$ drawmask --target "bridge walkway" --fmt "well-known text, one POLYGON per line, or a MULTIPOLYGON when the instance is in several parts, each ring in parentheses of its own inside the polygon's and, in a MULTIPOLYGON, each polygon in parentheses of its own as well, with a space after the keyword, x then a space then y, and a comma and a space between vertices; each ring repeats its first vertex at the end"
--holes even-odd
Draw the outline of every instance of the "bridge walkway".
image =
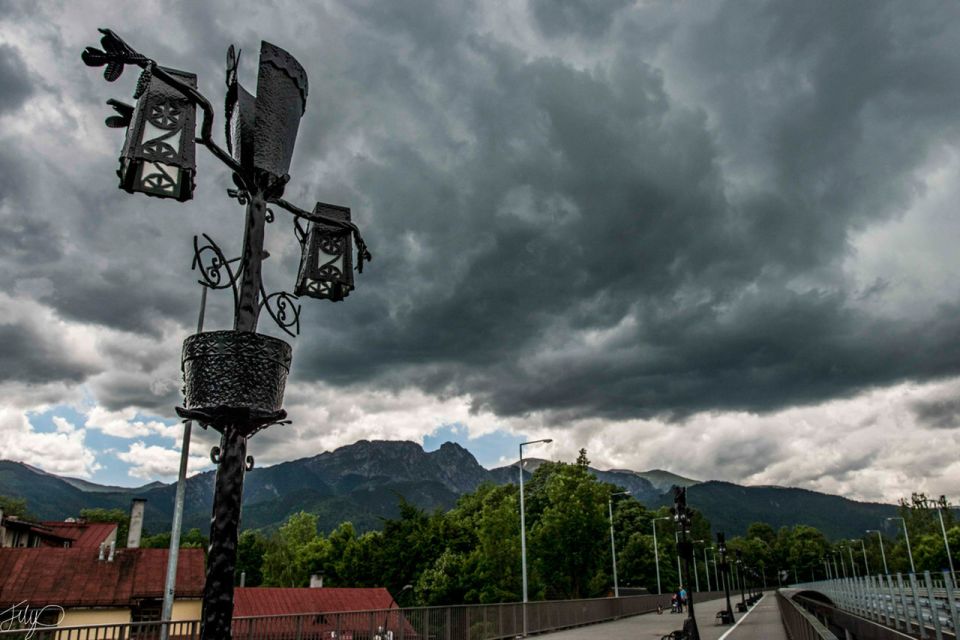
MULTIPOLYGON (((724 600, 718 599, 694 604, 701 640, 787 640, 773 592, 768 592, 747 614, 735 613, 735 625, 715 625, 715 614, 724 607, 724 600)), ((543 635, 549 640, 659 640, 663 636, 682 627, 685 616, 665 612, 661 614, 653 613, 630 617, 615 621, 565 630, 543 635)), ((735 605, 737 600, 731 597, 735 605)))

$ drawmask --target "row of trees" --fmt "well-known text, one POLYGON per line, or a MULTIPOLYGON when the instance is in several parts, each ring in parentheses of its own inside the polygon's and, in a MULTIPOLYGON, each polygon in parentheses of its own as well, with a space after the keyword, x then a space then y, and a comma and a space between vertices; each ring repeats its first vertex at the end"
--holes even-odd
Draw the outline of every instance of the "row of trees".
MULTIPOLYGON (((519 487, 487 485, 461 497, 452 511, 427 513, 401 499, 399 518, 384 520, 382 530, 358 534, 349 522, 341 524, 328 535, 321 534, 317 516, 302 512, 293 515, 271 536, 255 530, 244 531, 240 538, 238 568, 249 586, 307 586, 311 574, 323 573, 326 586, 362 587, 385 586, 406 605, 518 601, 521 597, 519 487)), ((574 464, 542 463, 525 485, 530 598, 535 599, 578 598, 606 595, 613 588, 607 502, 621 488, 597 480, 588 470, 585 451, 574 464)), ((873 532, 855 540, 830 541, 817 528, 803 525, 775 530, 766 523, 753 523, 745 535, 727 540, 731 553, 740 552, 745 564, 756 569, 767 584, 826 578, 827 562, 850 575, 884 570, 879 537, 873 532)), ((613 497, 613 516, 620 586, 642 587, 656 593, 657 583, 653 529, 656 524, 660 582, 665 593, 680 586, 672 521, 667 507, 651 511, 628 496, 613 497)), ((952 550, 960 549, 960 531, 948 502, 914 494, 898 508, 908 527, 916 570, 943 570, 949 566, 936 508, 941 509, 952 550)), ((705 563, 703 550, 713 539, 709 522, 695 511, 690 539, 702 541, 695 549, 695 576, 683 576, 686 588, 715 586, 713 556, 705 563)), ((887 564, 893 573, 911 570, 904 537, 882 538, 887 564)), ((128 515, 121 510, 81 510, 87 520, 120 522, 125 527, 128 515)), ((182 547, 206 547, 206 537, 194 528, 181 537, 182 547)), ((5 513, 27 515, 26 503, 0 497, 5 513)), ((169 545, 169 532, 145 537, 141 546, 165 548, 169 545)))
MULTIPOLYGON (((318 531, 317 516, 302 512, 292 516, 271 536, 248 530, 241 535, 239 571, 246 572, 246 585, 306 586, 312 573, 322 573, 327 586, 384 586, 400 597, 402 605, 518 601, 521 596, 519 494, 517 485, 485 485, 461 498, 453 510, 429 514, 403 501, 398 518, 385 520, 383 529, 358 535, 350 523, 343 523, 326 537, 318 531)), ((530 597, 536 599, 593 597, 608 594, 612 588, 607 500, 621 488, 597 480, 588 470, 585 455, 574 464, 543 463, 525 485, 530 597)), ((745 535, 727 540, 731 555, 739 550, 744 563, 757 571, 768 585, 826 578, 825 560, 843 558, 844 568, 852 576, 851 549, 859 576, 864 573, 863 548, 873 574, 883 570, 877 534, 865 534, 862 541, 830 541, 816 527, 800 525, 775 530, 766 523, 753 523, 745 535)), ((667 508, 650 510, 631 498, 614 498, 613 514, 620 586, 643 587, 654 593, 658 587, 652 526, 658 524, 659 573, 664 593, 681 585, 672 525, 667 508)), ((921 493, 899 506, 909 528, 917 570, 946 568, 947 562, 936 512, 921 493)), ((716 588, 712 553, 705 563, 703 549, 713 538, 708 521, 695 511, 691 538, 698 541, 694 576, 683 576, 687 587, 716 588)), ((910 571, 904 538, 883 538, 890 571, 910 571)), ((945 503, 941 503, 952 546, 960 549, 960 526, 955 525, 945 503)))

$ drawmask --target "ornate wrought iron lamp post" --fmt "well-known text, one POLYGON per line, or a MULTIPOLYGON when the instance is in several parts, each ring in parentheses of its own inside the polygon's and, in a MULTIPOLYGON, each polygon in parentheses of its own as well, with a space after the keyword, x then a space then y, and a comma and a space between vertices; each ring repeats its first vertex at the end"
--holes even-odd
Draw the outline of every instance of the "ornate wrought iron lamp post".
MULTIPOLYGON (((676 531, 678 535, 678 555, 683 561, 686 575, 690 576, 690 565, 693 560, 693 543, 688 540, 692 518, 692 514, 686 504, 686 487, 674 487, 674 506, 671 510, 676 526, 676 531)), ((683 632, 685 640, 696 640, 700 638, 694 611, 694 593, 691 587, 687 592, 688 615, 684 623, 683 632)))
POLYGON ((128 129, 119 167, 120 187, 126 191, 182 201, 193 198, 196 142, 201 144, 232 171, 235 188, 227 192, 247 209, 241 257, 229 260, 210 237, 194 238, 194 269, 200 270, 201 284, 211 289, 231 289, 234 301, 234 328, 226 331, 201 332, 187 337, 183 345, 184 407, 177 407, 177 414, 221 433, 221 444, 210 452, 217 469, 201 627, 202 640, 222 640, 230 638, 241 498, 245 472, 253 466, 253 458, 247 455, 247 439, 262 429, 284 421, 283 394, 293 352, 288 342, 255 332, 262 309, 290 336, 299 332, 299 295, 341 301, 353 288, 353 241, 356 245, 358 270, 371 258, 347 208, 319 203, 309 212, 282 199, 300 120, 305 110, 308 87, 305 70, 289 53, 265 41, 261 45, 256 96, 237 82, 238 54, 231 45, 227 53, 226 150, 217 145, 212 136, 214 111, 209 101, 197 91, 196 75, 165 68, 133 49, 111 30, 101 29, 103 51, 89 46, 81 56, 88 66, 105 66, 105 80, 118 80, 126 64, 143 69, 134 94, 136 107, 113 100, 107 101, 117 113, 106 120, 108 126, 128 129), (267 294, 261 276, 265 227, 275 219, 270 204, 294 214, 294 230, 303 252, 294 295, 284 292, 267 294), (196 108, 203 112, 200 136, 195 138, 196 108))

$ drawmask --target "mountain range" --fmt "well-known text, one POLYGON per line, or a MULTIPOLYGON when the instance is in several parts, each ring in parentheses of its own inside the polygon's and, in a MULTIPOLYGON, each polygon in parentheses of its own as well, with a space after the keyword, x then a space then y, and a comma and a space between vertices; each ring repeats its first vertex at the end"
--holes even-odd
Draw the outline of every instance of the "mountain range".
MULTIPOLYGON (((482 467, 468 450, 450 441, 430 453, 411 441, 362 441, 317 455, 248 471, 244 489, 243 528, 274 529, 291 514, 303 510, 316 513, 328 531, 349 520, 360 531, 380 528, 383 518, 397 517, 400 497, 428 511, 451 508, 460 495, 475 490, 482 482, 505 483, 518 481, 517 464, 489 470, 482 467)), ((895 505, 859 502, 836 496, 802 489, 770 486, 745 486, 719 481, 698 481, 661 470, 641 472, 621 469, 603 470, 589 468, 600 480, 621 486, 644 505, 653 508, 672 503, 672 486, 687 486, 688 503, 703 512, 717 531, 724 531, 729 536, 743 534, 750 523, 763 520, 776 528, 801 524, 814 525, 832 539, 859 537, 865 529, 877 528, 886 517, 896 515, 895 505)), ((128 508, 132 498, 146 498, 145 527, 147 533, 167 532, 172 515, 176 485, 157 482, 134 488, 113 487, 51 474, 19 462, 0 460, 0 495, 27 499, 29 510, 42 520, 58 520, 78 515, 81 508, 128 508)), ((206 530, 210 519, 215 474, 212 470, 188 477, 184 513, 184 527, 206 530)), ((524 473, 527 477, 543 460, 525 460, 524 473)))

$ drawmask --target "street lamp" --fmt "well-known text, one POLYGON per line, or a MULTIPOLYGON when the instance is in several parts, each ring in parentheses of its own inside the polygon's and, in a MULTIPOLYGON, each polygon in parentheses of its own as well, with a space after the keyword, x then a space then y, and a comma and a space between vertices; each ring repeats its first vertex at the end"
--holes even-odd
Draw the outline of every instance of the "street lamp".
POLYGON ((717 553, 720 558, 721 569, 723 576, 723 582, 726 604, 726 609, 720 613, 720 624, 733 624, 734 619, 729 591, 729 564, 727 560, 727 550, 725 540, 725 536, 723 532, 717 532, 717 553))
POLYGON ((851 542, 859 542, 861 546, 862 553, 865 565, 865 576, 869 576, 870 572, 868 560, 864 541, 861 537, 860 539, 851 539, 851 542))
MULTIPOLYGON (((674 487, 674 506, 671 510, 676 526, 676 531, 679 535, 678 548, 678 555, 682 558, 687 570, 686 575, 690 575, 689 565, 694 559, 693 544, 688 540, 688 536, 692 522, 692 511, 687 507, 685 487, 674 487)), ((694 593, 692 589, 687 589, 687 608, 688 614, 683 627, 684 637, 688 640, 700 640, 698 628, 695 616, 694 603, 694 593)))
POLYGON ((652 524, 655 552, 655 563, 657 582, 658 595, 662 595, 661 581, 659 567, 659 560, 657 536, 656 522, 663 520, 670 520, 673 518, 667 517, 661 517, 652 519, 652 524))
POLYGON ((878 537, 884 569, 884 574, 889 576, 889 571, 885 554, 883 543, 882 535, 879 530, 866 530, 866 534, 873 533, 877 533, 878 537))
MULTIPOLYGON (((698 572, 696 564, 696 560, 694 555, 693 565, 694 569, 695 583, 696 591, 700 592, 698 572)), ((694 546, 706 542, 703 540, 695 540, 691 542, 694 546)), ((709 577, 708 568, 705 562, 705 571, 707 574, 708 587, 707 591, 709 591, 709 577)))
POLYGON ((608 508, 610 523, 610 535, 612 558, 612 564, 614 588, 614 596, 619 599, 619 591, 617 575, 616 550, 614 536, 614 527, 612 507, 612 501, 613 497, 623 495, 630 495, 631 491, 625 491, 611 494, 608 498, 608 508))
MULTIPOLYGON (((949 565, 952 580, 956 583, 956 576, 948 540, 941 508, 938 505, 937 510, 941 527, 944 543, 949 565)), ((942 504, 946 504, 945 496, 941 496, 940 501, 942 504)))
POLYGON ((703 551, 705 571, 705 575, 707 583, 707 593, 712 591, 710 576, 709 565, 707 553, 708 548, 705 540, 699 540, 697 541, 693 541, 697 544, 703 544, 703 551))
POLYGON ((527 613, 528 591, 525 527, 524 491, 523 472, 523 447, 539 443, 551 443, 552 439, 547 438, 521 443, 519 445, 519 477, 520 499, 521 531, 522 571, 523 621, 523 634, 525 638, 528 634, 527 627, 527 613))
POLYGON ((837 554, 839 558, 843 577, 846 579, 847 578, 847 574, 845 565, 842 553, 843 546, 838 544, 838 549, 837 554))
POLYGON ((885 519, 888 521, 895 520, 899 520, 902 524, 911 568, 911 573, 916 573, 909 537, 907 526, 904 518, 900 517, 889 517, 885 519))
MULTIPOLYGON (((371 257, 356 227, 347 216, 333 215, 326 209, 304 210, 282 199, 308 89, 306 72, 288 52, 265 41, 261 43, 256 97, 237 82, 238 57, 231 45, 227 55, 227 150, 222 149, 212 137, 214 112, 209 100, 198 91, 196 75, 165 68, 135 50, 109 29, 100 29, 102 50, 87 46, 81 57, 88 66, 105 67, 104 78, 113 83, 129 64, 143 69, 135 89, 136 107, 113 100, 107 101, 117 113, 107 119, 107 126, 127 129, 119 166, 120 188, 129 192, 182 201, 192 198, 195 173, 195 144, 200 143, 231 170, 236 188, 227 192, 247 209, 241 256, 229 260, 208 235, 201 244, 195 236, 193 268, 200 270, 200 284, 209 289, 232 289, 234 305, 233 330, 194 333, 183 341, 184 406, 176 408, 179 416, 220 432, 222 442, 210 452, 217 467, 200 632, 201 640, 229 640, 233 611, 233 595, 243 480, 255 461, 247 453, 247 440, 260 430, 284 422, 283 397, 293 351, 287 342, 255 332, 262 309, 290 336, 300 331, 297 297, 286 292, 266 293, 261 276, 266 226, 276 218, 268 205, 284 209, 312 225, 328 225, 341 235, 352 235, 357 251, 357 270, 371 257), (204 113, 199 138, 195 138, 197 107, 204 113)), ((170 607, 164 606, 163 621, 170 621, 170 607)), ((352 255, 344 264, 352 266, 352 255)))
POLYGON ((852 569, 853 577, 858 577, 858 572, 853 555, 852 546, 846 546, 848 551, 852 569))
MULTIPOLYGON (((711 545, 709 549, 713 554, 712 562, 714 570, 714 583, 716 587, 718 591, 721 587, 721 583, 718 572, 717 559, 716 561, 717 552, 716 548, 711 545)), ((705 548, 706 553, 707 548, 705 548)))

